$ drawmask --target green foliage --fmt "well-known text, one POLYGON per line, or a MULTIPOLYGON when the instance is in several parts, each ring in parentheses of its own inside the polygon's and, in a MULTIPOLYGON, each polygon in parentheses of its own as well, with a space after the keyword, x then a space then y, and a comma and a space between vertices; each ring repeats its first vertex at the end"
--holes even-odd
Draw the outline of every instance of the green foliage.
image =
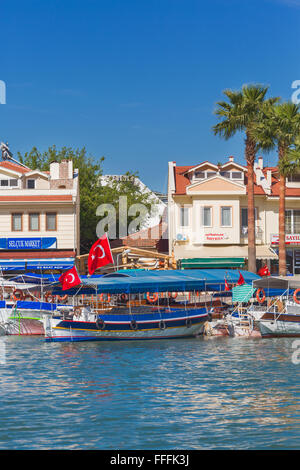
POLYGON ((256 123, 252 130, 252 135, 257 141, 263 150, 268 151, 278 148, 278 165, 280 174, 287 176, 295 171, 299 163, 299 155, 300 115, 300 109, 299 105, 289 102, 284 102, 271 105, 267 104, 262 108, 259 122, 256 123))
MULTIPOLYGON (((101 184, 101 177, 103 173, 102 165, 104 157, 96 159, 91 156, 88 156, 85 148, 79 149, 73 149, 65 146, 58 150, 54 145, 42 153, 35 147, 29 152, 22 155, 18 152, 18 158, 20 162, 32 169, 38 169, 42 171, 49 171, 50 163, 55 161, 60 162, 65 159, 73 159, 73 168, 79 170, 80 204, 80 228, 81 250, 82 253, 88 252, 97 237, 96 231, 97 225, 101 219, 97 214, 97 208, 103 204, 111 204, 116 208, 117 228, 119 228, 120 209, 119 202, 121 196, 126 197, 128 208, 134 204, 143 204, 150 211, 151 204, 153 203, 150 193, 146 191, 137 184, 137 173, 128 172, 123 175, 123 179, 119 182, 111 178, 107 185, 101 184)), ((125 228, 126 232, 129 225, 138 214, 128 216, 125 228)), ((141 225, 143 220, 141 216, 141 225)))
POLYGON ((271 98, 265 100, 268 87, 261 85, 244 85, 241 91, 224 90, 224 95, 227 97, 228 101, 221 101, 217 103, 217 107, 215 114, 220 118, 220 122, 213 127, 213 133, 227 140, 235 135, 238 131, 246 132, 250 132, 254 125, 259 121, 260 111, 265 102, 271 105, 278 101, 280 98, 271 98))

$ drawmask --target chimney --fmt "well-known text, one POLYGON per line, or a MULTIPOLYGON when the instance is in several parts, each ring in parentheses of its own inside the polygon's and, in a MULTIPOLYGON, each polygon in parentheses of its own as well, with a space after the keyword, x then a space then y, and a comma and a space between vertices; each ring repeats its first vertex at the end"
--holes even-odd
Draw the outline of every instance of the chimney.
POLYGON ((234 156, 229 156, 229 162, 234 162, 234 156))
POLYGON ((59 163, 55 161, 51 163, 50 164, 50 178, 53 180, 59 179, 59 163))
POLYGON ((263 169, 263 158, 264 157, 260 156, 258 158, 258 167, 261 169, 263 169))

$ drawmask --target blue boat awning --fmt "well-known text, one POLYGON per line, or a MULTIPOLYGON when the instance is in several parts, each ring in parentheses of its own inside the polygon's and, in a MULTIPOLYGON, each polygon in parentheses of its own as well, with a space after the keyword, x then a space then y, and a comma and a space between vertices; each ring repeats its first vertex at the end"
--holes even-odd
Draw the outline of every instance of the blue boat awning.
MULTIPOLYGON (((64 292, 73 295, 77 293, 83 294, 93 293, 109 293, 113 294, 126 293, 160 292, 201 291, 224 291, 225 287, 225 278, 228 282, 237 283, 241 271, 246 283, 259 279, 259 276, 245 271, 218 269, 199 270, 195 269, 189 270, 141 271, 127 271, 117 272, 105 275, 99 278, 91 277, 81 278, 81 285, 71 290, 64 292)), ((53 287, 55 294, 60 294, 61 287, 58 285, 53 287)))

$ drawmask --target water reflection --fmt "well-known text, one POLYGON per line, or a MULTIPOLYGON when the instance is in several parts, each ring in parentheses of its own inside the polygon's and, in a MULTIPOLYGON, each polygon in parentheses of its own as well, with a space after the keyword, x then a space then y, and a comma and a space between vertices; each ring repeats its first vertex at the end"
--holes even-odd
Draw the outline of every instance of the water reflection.
POLYGON ((202 338, 189 340, 109 343, 46 343, 36 338, 14 338, 5 337, 5 363, 0 365, 1 420, 6 423, 6 429, 0 429, 0 448, 25 448, 102 449, 117 448, 130 449, 259 448, 290 448, 299 444, 299 368, 291 363, 292 340, 252 340, 223 338, 207 341, 202 338))

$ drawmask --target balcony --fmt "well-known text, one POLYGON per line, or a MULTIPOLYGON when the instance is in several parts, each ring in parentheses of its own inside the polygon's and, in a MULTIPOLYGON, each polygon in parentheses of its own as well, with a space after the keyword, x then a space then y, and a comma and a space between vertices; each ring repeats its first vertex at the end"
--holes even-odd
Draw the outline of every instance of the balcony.
MULTIPOLYGON (((240 233, 241 243, 247 243, 248 241, 248 226, 242 226, 241 229, 240 233)), ((255 233, 256 241, 263 243, 263 231, 260 227, 256 227, 255 229, 255 233)))

